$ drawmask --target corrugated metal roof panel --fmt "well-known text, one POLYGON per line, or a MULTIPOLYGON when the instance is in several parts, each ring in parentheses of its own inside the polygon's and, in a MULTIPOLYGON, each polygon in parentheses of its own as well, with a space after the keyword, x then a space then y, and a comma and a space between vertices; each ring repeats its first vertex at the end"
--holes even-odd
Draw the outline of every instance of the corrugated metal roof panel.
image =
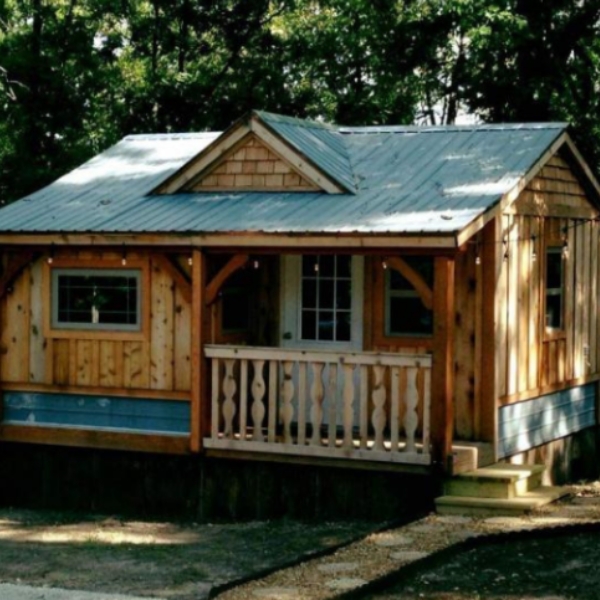
MULTIPOLYGON (((213 232, 378 233, 415 233, 438 234, 458 232, 495 203, 524 176, 565 128, 563 124, 434 128, 340 128, 344 133, 335 133, 335 144, 342 143, 352 166, 357 188, 355 194, 254 192, 232 193, 184 193, 166 196, 146 194, 216 138, 217 134, 130 137, 46 188, 0 211, 0 230, 30 232, 168 232, 191 233, 213 232)), ((290 124, 283 120, 281 136, 290 124)), ((326 126, 314 130, 331 132, 326 126)))
POLYGON ((290 144, 301 152, 346 189, 352 192, 356 191, 356 184, 347 150, 344 143, 342 134, 332 126, 312 121, 303 120, 260 111, 255 111, 261 120, 273 129, 290 144))

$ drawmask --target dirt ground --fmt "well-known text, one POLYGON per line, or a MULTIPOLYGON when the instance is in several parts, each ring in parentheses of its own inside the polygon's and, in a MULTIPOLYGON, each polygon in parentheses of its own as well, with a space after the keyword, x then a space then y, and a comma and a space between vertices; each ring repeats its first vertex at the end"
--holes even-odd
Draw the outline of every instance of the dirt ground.
POLYGON ((373 523, 340 523, 306 524, 289 521, 257 522, 246 524, 226 524, 204 525, 124 521, 120 519, 38 511, 0 510, 0 582, 152 597, 176 600, 199 600, 208 596, 212 588, 256 575, 267 569, 282 566, 361 536, 374 529, 373 523))
MULTIPOLYGON (((374 559, 374 550, 397 552, 395 545, 412 540, 410 548, 419 547, 415 535, 420 526, 423 536, 448 536, 463 521, 431 516, 394 531, 373 533, 382 526, 357 522, 312 524, 284 521, 204 525, 130 521, 113 518, 35 511, 0 510, 0 583, 12 583, 177 600, 200 600, 221 591, 223 585, 244 581, 359 539, 338 553, 285 570, 224 593, 229 598, 335 597, 334 589, 322 587, 335 575, 331 568, 356 564, 357 573, 362 562, 367 570, 374 559), (307 576, 308 595, 303 593, 294 577, 301 571, 307 576), (286 596, 273 595, 273 587, 286 591, 286 596), (392 547, 388 550, 385 535, 392 535, 392 547)), ((461 527, 483 534, 472 539, 474 548, 465 549, 451 541, 445 550, 411 566, 390 571, 393 580, 384 591, 359 594, 358 587, 351 597, 377 600, 600 600, 600 481, 573 487, 574 495, 546 513, 531 518, 531 526, 539 527, 545 519, 549 526, 522 532, 523 523, 510 525, 511 519, 473 521, 461 527), (499 534, 484 535, 490 527, 499 534)), ((470 535, 456 536, 457 540, 468 540, 470 535)))
POLYGON ((367 600, 485 600, 594 600, 600 598, 600 570, 597 565, 600 554, 600 531, 564 533, 559 535, 541 536, 532 532, 529 539, 492 543, 460 553, 454 559, 411 576, 401 583, 381 593, 362 596, 367 600))
MULTIPOLYGON (((515 536, 492 537, 471 549, 460 552, 450 558, 446 554, 402 575, 398 572, 398 583, 388 586, 384 591, 356 596, 364 600, 591 600, 600 600, 600 569, 597 564, 600 553, 600 521, 587 524, 564 525, 553 529, 523 532, 515 536)), ((572 486, 573 495, 562 503, 575 509, 590 507, 590 515, 595 515, 600 495, 600 481, 572 486)))

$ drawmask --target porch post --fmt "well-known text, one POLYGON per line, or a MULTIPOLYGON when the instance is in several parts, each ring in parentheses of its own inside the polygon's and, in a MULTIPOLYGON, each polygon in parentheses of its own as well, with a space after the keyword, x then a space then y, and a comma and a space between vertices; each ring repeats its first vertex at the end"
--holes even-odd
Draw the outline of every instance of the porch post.
POLYGON ((454 380, 454 299, 455 257, 439 256, 434 259, 434 287, 433 310, 434 319, 431 398, 431 435, 433 464, 446 471, 451 468, 449 461, 451 457, 454 422, 453 406, 454 380))
POLYGON ((203 342, 205 314, 206 309, 204 300, 206 273, 204 252, 195 248, 192 253, 192 310, 191 325, 192 329, 191 342, 191 367, 192 371, 191 384, 190 431, 190 451, 199 452, 203 446, 203 432, 206 426, 204 422, 206 409, 202 407, 209 401, 203 395, 206 374, 205 361, 203 357, 203 342))

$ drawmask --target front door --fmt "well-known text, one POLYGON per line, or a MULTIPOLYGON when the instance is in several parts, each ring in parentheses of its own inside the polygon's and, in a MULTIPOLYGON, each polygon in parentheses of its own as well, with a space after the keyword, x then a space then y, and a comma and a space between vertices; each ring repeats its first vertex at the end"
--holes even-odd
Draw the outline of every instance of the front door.
POLYGON ((282 261, 281 286, 282 311, 281 346, 291 348, 316 349, 336 351, 362 351, 363 279, 364 257, 328 254, 320 255, 284 256, 282 261))

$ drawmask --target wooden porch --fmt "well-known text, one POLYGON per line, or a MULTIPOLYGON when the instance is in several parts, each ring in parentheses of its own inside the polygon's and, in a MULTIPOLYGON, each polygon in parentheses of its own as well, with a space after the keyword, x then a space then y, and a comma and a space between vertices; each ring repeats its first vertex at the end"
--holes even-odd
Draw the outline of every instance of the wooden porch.
POLYGON ((206 345, 203 352, 211 363, 211 434, 203 439, 204 448, 305 457, 336 458, 344 460, 428 465, 432 463, 431 442, 431 356, 369 352, 347 353, 217 345, 206 345))

